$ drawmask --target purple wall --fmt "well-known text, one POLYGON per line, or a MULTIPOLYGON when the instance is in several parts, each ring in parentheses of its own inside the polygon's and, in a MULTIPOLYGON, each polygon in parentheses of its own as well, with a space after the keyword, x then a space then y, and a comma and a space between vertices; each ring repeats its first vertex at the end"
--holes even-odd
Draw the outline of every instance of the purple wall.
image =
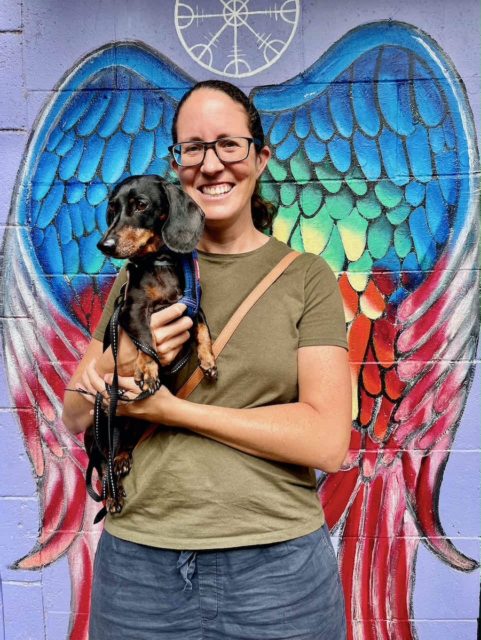
MULTIPOLYGON (((187 55, 176 32, 174 21, 175 1, 141 0, 133 3, 122 0, 87 0, 77 3, 60 0, 32 0, 27 3, 8 0, 0 5, 0 136, 0 172, 3 178, 0 190, 0 237, 4 233, 19 166, 35 121, 61 79, 83 57, 98 47, 114 41, 139 40, 155 49, 198 81, 214 75, 187 55)), ((3 454, 0 459, 0 640, 64 640, 67 636, 71 609, 69 568, 65 557, 38 571, 13 570, 10 564, 30 551, 36 542, 39 523, 39 501, 31 465, 20 432, 18 410, 10 396, 2 357, 0 363, 0 434, 3 454)), ((286 50, 272 66, 253 75, 233 80, 248 92, 256 86, 283 82, 305 70, 348 31, 364 23, 390 19, 412 24, 428 33, 449 57, 464 83, 474 116, 479 142, 480 120, 479 62, 480 46, 480 7, 476 0, 454 3, 450 0, 408 0, 401 5, 393 0, 345 0, 339 3, 303 1, 299 23, 286 50)), ((479 440, 480 354, 478 347, 475 376, 441 486, 439 510, 445 533, 464 554, 479 561, 481 485, 479 440)), ((415 627, 420 640, 472 640, 476 637, 479 606, 479 569, 468 573, 456 571, 420 545, 416 564, 414 594, 415 627)), ((15 320, 0 318, 0 323, 17 322, 34 331, 32 320, 28 317, 15 320)), ((210 0, 196 4, 209 9, 220 3, 210 0)), ((266 0, 266 7, 276 4, 266 0)))

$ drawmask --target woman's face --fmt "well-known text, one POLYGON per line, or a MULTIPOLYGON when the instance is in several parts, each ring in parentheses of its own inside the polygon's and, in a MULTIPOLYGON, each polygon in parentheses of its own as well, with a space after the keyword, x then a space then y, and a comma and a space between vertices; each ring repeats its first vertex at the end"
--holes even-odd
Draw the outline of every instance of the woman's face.
MULTIPOLYGON (((172 166, 177 173, 183 189, 205 212, 207 225, 222 226, 238 221, 252 225, 251 200, 257 179, 264 170, 271 153, 267 146, 257 152, 252 144, 246 159, 235 163, 223 164, 216 155, 214 149, 208 149, 202 164, 194 167, 182 167, 173 162, 172 166)), ((253 137, 248 127, 247 115, 243 106, 221 91, 205 88, 193 92, 183 105, 179 113, 177 123, 177 142, 184 142, 198 140, 210 142, 219 138, 236 136, 253 137)))

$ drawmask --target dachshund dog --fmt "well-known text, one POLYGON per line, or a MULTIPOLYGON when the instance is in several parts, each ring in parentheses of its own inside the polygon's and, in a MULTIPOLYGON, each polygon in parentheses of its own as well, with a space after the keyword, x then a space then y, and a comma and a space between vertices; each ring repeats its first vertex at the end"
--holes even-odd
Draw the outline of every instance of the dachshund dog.
MULTIPOLYGON (((203 230, 204 214, 194 201, 176 186, 155 175, 140 175, 127 178, 115 186, 109 198, 107 212, 107 230, 97 246, 105 254, 113 258, 128 259, 127 268, 128 278, 122 306, 118 318, 118 323, 133 340, 135 344, 146 345, 155 352, 155 342, 150 325, 150 318, 153 313, 179 301, 184 293, 183 272, 179 271, 181 255, 191 253, 195 248, 203 230)), ((140 428, 130 427, 126 418, 115 418, 119 442, 114 451, 113 473, 116 490, 106 495, 106 510, 112 513, 120 513, 125 495, 121 480, 130 470, 132 450, 143 432, 140 428)), ((200 367, 206 380, 216 381, 217 373, 210 333, 203 313, 199 306, 192 330, 200 367)), ((135 364, 134 378, 141 391, 152 394, 167 382, 165 375, 154 358, 139 348, 135 364)), ((96 469, 100 479, 105 481, 106 466, 108 458, 105 435, 94 433, 92 428, 86 431, 85 443, 89 457, 90 478, 87 472, 87 485, 91 496, 93 492, 90 486, 92 468, 96 469)))

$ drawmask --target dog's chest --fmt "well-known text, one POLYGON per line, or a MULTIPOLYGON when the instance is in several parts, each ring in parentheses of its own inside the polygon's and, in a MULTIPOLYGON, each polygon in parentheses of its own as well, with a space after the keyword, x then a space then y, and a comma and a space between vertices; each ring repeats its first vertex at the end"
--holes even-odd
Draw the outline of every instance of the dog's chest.
POLYGON ((166 304, 172 304, 182 297, 183 285, 174 265, 166 265, 164 264, 158 265, 151 263, 148 268, 141 268, 137 267, 129 268, 129 273, 126 300, 126 305, 143 303, 147 304, 154 312, 156 308, 166 304))

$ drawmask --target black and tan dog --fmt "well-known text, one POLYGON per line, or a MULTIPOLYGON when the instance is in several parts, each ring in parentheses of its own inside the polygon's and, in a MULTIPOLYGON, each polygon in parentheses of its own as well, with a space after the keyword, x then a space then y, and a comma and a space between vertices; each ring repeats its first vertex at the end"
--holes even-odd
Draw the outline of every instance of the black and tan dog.
MULTIPOLYGON (((181 255, 194 251, 203 229, 204 214, 192 199, 177 187, 153 174, 128 177, 114 188, 109 198, 107 213, 108 228, 97 247, 108 256, 128 260, 127 267, 128 279, 119 318, 119 325, 137 342, 155 351, 155 342, 150 325, 151 314, 180 300, 184 292, 184 279, 180 263, 181 255)), ((142 432, 138 427, 129 428, 128 420, 116 418, 117 442, 113 455, 113 474, 116 487, 111 491, 104 492, 107 510, 113 514, 122 510, 124 494, 121 479, 130 471, 132 451, 142 432)), ((211 381, 217 379, 217 373, 210 334, 203 312, 199 309, 195 317, 192 331, 200 366, 206 378, 211 381)), ((166 380, 156 361, 147 353, 139 349, 135 365, 134 378, 140 389, 153 394, 166 380)), ((90 477, 93 467, 105 484, 109 452, 105 450, 107 441, 103 433, 93 433, 93 428, 86 432, 85 442, 89 459, 90 477)), ((87 486, 91 480, 87 472, 87 486)))

